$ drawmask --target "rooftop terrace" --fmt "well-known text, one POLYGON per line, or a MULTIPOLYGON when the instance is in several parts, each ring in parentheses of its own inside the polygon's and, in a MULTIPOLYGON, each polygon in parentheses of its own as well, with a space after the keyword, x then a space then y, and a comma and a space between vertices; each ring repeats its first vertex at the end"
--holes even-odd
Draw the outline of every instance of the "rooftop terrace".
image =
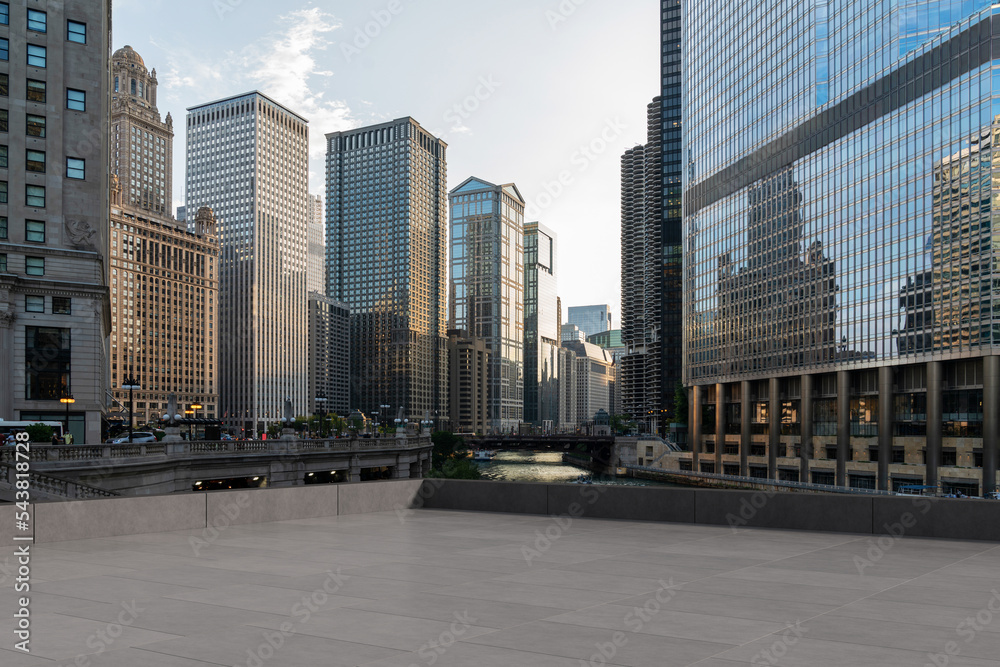
POLYGON ((32 545, 31 656, 13 650, 15 559, 5 545, 0 594, 0 663, 6 667, 89 665, 109 667, 315 665, 516 665, 577 667, 581 665, 905 665, 994 666, 1000 651, 1000 544, 983 542, 590 518, 427 509, 372 511, 373 490, 417 488, 406 482, 342 485, 331 515, 259 523, 293 504, 299 514, 322 514, 322 503, 301 501, 329 497, 333 490, 300 489, 205 494, 44 504, 36 507, 36 544, 32 545), (133 502, 136 517, 155 509, 151 530, 183 519, 183 507, 199 507, 204 527, 134 534, 137 527, 101 514, 133 502), (86 527, 85 517, 104 521, 107 537, 56 541, 86 527))

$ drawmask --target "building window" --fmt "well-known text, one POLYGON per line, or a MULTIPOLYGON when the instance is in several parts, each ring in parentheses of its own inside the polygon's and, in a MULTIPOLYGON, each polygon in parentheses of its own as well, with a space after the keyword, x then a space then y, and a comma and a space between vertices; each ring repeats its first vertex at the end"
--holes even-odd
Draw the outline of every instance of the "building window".
POLYGON ((8 168, 8 146, 4 145, 0 145, 0 168, 8 168))
POLYGON ((30 242, 43 243, 45 242, 45 225, 44 221, 34 220, 25 220, 25 240, 30 242))
POLYGON ((47 17, 46 13, 42 11, 29 9, 27 15, 27 29, 42 33, 45 33, 47 29, 47 17))
POLYGON ((34 115, 28 114, 26 117, 26 135, 42 138, 45 138, 46 134, 45 130, 46 124, 46 120, 45 116, 34 115))
POLYGON ((0 96, 5 96, 5 97, 9 95, 9 75, 5 73, 0 73, 0 96))
POLYGON ((7 272, 7 254, 0 254, 0 273, 3 273, 7 272))
POLYGON ((0 25, 9 25, 9 3, 0 3, 0 25))
POLYGON ((8 203, 8 181, 0 181, 0 203, 8 203))
POLYGON ((7 239, 8 235, 8 219, 5 215, 0 218, 0 239, 7 239))
POLYGON ((54 297, 52 299, 52 313, 55 314, 71 315, 71 298, 65 297, 54 297))
POLYGON ((29 101, 42 103, 46 102, 46 83, 43 81, 28 79, 27 82, 27 88, 26 99, 29 101))
POLYGON ((45 313, 44 302, 44 296, 30 295, 26 295, 25 300, 25 312, 38 312, 45 313))
POLYGON ((45 207, 45 186, 30 185, 26 185, 26 205, 37 208, 41 208, 45 207))
POLYGON ((30 150, 30 149, 26 151, 26 170, 32 172, 45 173, 45 151, 30 150))
POLYGON ((82 111, 86 111, 86 95, 85 91, 73 89, 67 89, 67 108, 73 110, 82 111))
POLYGON ((56 400, 63 396, 67 395, 70 384, 71 340, 69 328, 41 327, 25 326, 26 400, 56 400))
POLYGON ((73 42, 81 44, 86 44, 86 24, 70 20, 71 21, 67 21, 67 40, 73 42))
POLYGON ((67 157, 67 178, 84 180, 85 176, 85 160, 79 158, 67 157))
POLYGON ((46 51, 46 47, 42 46, 29 44, 27 47, 27 64, 34 67, 45 68, 47 56, 46 51))
POLYGON ((25 274, 33 276, 45 276, 45 269, 44 258, 40 257, 25 257, 25 274))
POLYGON ((9 60, 9 40, 6 38, 0 38, 0 60, 6 61, 9 60))

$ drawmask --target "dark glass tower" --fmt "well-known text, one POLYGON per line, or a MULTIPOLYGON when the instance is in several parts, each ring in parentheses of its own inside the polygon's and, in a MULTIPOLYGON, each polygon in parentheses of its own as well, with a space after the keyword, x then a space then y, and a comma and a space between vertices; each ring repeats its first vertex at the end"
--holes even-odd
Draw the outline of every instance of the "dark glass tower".
POLYGON ((348 303, 351 309, 351 408, 370 413, 382 410, 395 415, 401 407, 408 418, 443 417, 447 414, 446 262, 447 240, 446 144, 423 129, 414 119, 408 117, 381 124, 327 135, 327 224, 326 257, 327 296, 348 303))

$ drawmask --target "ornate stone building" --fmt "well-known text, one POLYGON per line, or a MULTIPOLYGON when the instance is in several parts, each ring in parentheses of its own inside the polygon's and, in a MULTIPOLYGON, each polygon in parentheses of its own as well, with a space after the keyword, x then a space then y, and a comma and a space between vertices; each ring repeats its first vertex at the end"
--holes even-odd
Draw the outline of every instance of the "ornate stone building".
POLYGON ((176 394, 179 409, 201 404, 195 417, 218 418, 218 270, 219 244, 215 216, 209 207, 192 210, 191 225, 171 217, 172 122, 169 113, 163 123, 156 108, 156 72, 147 73, 141 57, 128 45, 112 55, 112 111, 110 251, 111 321, 110 359, 113 414, 127 420, 128 391, 120 389, 131 378, 142 388, 133 392, 135 424, 140 425, 163 416, 169 395, 176 394))

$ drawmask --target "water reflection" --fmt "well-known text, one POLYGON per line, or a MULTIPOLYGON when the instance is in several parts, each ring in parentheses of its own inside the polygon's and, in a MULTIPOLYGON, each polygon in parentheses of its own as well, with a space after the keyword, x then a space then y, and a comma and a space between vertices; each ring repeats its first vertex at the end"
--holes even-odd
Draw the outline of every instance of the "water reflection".
POLYGON ((645 480, 620 479, 593 474, 581 468, 563 463, 561 452, 549 451, 544 452, 524 451, 498 451, 496 458, 489 462, 478 462, 483 479, 524 482, 569 483, 575 481, 583 474, 602 484, 629 485, 667 485, 661 483, 645 480))

